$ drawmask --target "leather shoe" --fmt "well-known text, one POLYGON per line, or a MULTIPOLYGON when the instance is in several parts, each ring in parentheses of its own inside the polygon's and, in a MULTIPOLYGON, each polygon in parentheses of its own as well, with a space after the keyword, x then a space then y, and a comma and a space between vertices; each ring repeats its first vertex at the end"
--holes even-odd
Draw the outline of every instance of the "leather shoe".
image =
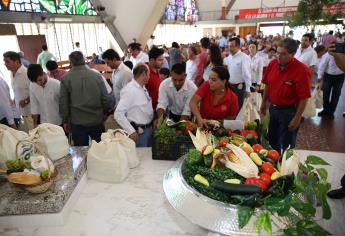
POLYGON ((345 198, 345 190, 343 188, 339 188, 341 189, 332 190, 327 193, 327 195, 329 198, 336 199, 341 199, 345 198))
POLYGON ((345 112, 343 112, 343 117, 345 117, 345 112))

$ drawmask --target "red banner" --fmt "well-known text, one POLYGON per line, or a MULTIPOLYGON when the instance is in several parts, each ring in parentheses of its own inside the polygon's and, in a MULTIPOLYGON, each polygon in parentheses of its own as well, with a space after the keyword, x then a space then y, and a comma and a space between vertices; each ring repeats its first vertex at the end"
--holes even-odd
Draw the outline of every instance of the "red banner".
MULTIPOLYGON (((246 9, 239 10, 239 18, 237 18, 241 20, 250 19, 259 19, 276 18, 280 18, 284 17, 286 13, 291 12, 296 12, 297 10, 297 6, 292 6, 288 7, 282 7, 266 8, 246 9)), ((325 8, 325 12, 326 11, 333 13, 340 12, 344 12, 345 10, 345 3, 340 3, 334 6, 325 8)))

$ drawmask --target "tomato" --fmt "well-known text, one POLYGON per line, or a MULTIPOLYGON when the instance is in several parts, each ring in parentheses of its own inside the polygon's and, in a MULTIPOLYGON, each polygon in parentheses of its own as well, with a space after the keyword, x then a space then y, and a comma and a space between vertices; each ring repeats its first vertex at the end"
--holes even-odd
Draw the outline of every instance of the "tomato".
POLYGON ((254 151, 254 152, 259 153, 261 149, 262 151, 263 147, 259 144, 254 144, 252 147, 254 151))
POLYGON ((231 137, 233 132, 232 131, 231 129, 227 129, 227 136, 230 137, 231 137))
POLYGON ((244 137, 247 137, 248 133, 249 134, 253 135, 256 139, 258 138, 258 134, 253 130, 245 130, 241 131, 240 135, 244 137))
POLYGON ((258 186, 262 189, 262 192, 267 192, 265 191, 269 188, 268 187, 264 181, 260 179, 256 179, 255 183, 254 184, 258 186))
POLYGON ((225 147, 228 143, 228 140, 224 139, 221 139, 219 142, 219 146, 221 147, 225 147))
POLYGON ((263 163, 261 167, 263 171, 270 175, 274 172, 275 172, 275 170, 273 166, 270 162, 267 162, 263 163))
POLYGON ((256 178, 254 177, 250 177, 252 178, 247 178, 244 183, 245 184, 254 184, 256 180, 256 178))
POLYGON ((246 179, 245 183, 243 184, 250 184, 259 186, 262 190, 262 192, 265 192, 266 191, 268 187, 264 181, 260 179, 253 177, 251 178, 246 179))
POLYGON ((263 172, 259 174, 260 179, 268 186, 270 186, 271 182, 271 176, 267 173, 263 172))
POLYGON ((280 154, 275 150, 269 150, 268 153, 267 157, 271 159, 275 162, 278 162, 280 158, 280 154))

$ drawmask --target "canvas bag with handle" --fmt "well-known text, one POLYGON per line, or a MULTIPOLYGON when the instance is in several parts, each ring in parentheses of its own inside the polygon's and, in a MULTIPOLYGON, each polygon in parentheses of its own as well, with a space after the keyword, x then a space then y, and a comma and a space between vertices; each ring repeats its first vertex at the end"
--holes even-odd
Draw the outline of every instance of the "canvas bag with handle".
POLYGON ((136 151, 136 145, 134 141, 130 138, 128 134, 125 130, 119 129, 111 130, 111 129, 101 135, 101 140, 112 138, 116 138, 126 150, 125 154, 126 154, 127 159, 129 168, 134 168, 138 166, 140 162, 136 151))
POLYGON ((22 131, 19 131, 5 125, 0 124, 0 165, 1 167, 5 167, 5 162, 8 160, 16 160, 17 158, 17 151, 18 153, 19 158, 24 159, 28 159, 33 152, 34 150, 33 145, 28 142, 22 142, 20 141, 27 140, 28 138, 28 134, 22 131), (17 149, 17 143, 21 142, 19 146, 17 149))
POLYGON ((314 99, 315 103, 315 107, 319 109, 323 107, 323 96, 320 84, 318 83, 316 86, 316 87, 313 92, 312 96, 314 99))
POLYGON ((62 127, 52 124, 47 123, 43 123, 34 129, 29 131, 30 140, 35 143, 35 146, 45 154, 52 160, 54 161, 67 155, 69 151, 69 145, 68 140, 66 136, 62 127))
POLYGON ((128 175, 129 171, 128 162, 126 154, 127 149, 121 144, 120 139, 116 138, 107 138, 102 140, 98 143, 92 139, 92 143, 87 155, 87 170, 88 178, 104 182, 118 183, 123 181, 128 175))
POLYGON ((236 120, 241 120, 245 122, 255 121, 256 120, 260 120, 260 116, 254 105, 251 102, 250 98, 245 98, 243 105, 241 109, 236 118, 236 120))

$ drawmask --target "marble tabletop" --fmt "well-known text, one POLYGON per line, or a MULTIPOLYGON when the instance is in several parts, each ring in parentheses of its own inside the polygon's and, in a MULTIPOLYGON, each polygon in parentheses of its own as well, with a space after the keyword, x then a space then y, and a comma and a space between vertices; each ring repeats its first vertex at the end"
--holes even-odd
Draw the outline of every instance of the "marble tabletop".
MULTIPOLYGON (((162 184, 164 173, 172 163, 171 161, 159 161, 151 159, 152 154, 150 149, 146 148, 142 148, 137 150, 141 160, 140 166, 131 170, 127 179, 122 184, 113 184, 105 183, 89 180, 82 194, 74 207, 66 224, 62 226, 47 227, 43 226, 42 227, 0 228, 0 235, 7 236, 31 235, 40 236, 83 236, 140 235, 160 236, 171 235, 213 235, 188 221, 174 210, 166 199, 163 190, 162 184)), ((333 188, 338 187, 341 176, 345 173, 345 153, 339 153, 315 152, 307 151, 300 151, 303 160, 309 154, 317 155, 328 161, 332 166, 328 167, 329 173, 329 178, 333 188)), ((328 199, 333 212, 333 216, 331 220, 318 222, 323 226, 327 228, 332 234, 341 236, 345 230, 345 200, 336 200, 328 199)))
POLYGON ((36 214, 57 213, 61 211, 65 205, 74 190, 80 179, 86 171, 86 158, 88 147, 71 147, 68 155, 55 161, 54 164, 57 174, 52 185, 49 190, 41 194, 33 194, 5 180, 0 183, 0 216, 6 216, 23 215, 36 214))

